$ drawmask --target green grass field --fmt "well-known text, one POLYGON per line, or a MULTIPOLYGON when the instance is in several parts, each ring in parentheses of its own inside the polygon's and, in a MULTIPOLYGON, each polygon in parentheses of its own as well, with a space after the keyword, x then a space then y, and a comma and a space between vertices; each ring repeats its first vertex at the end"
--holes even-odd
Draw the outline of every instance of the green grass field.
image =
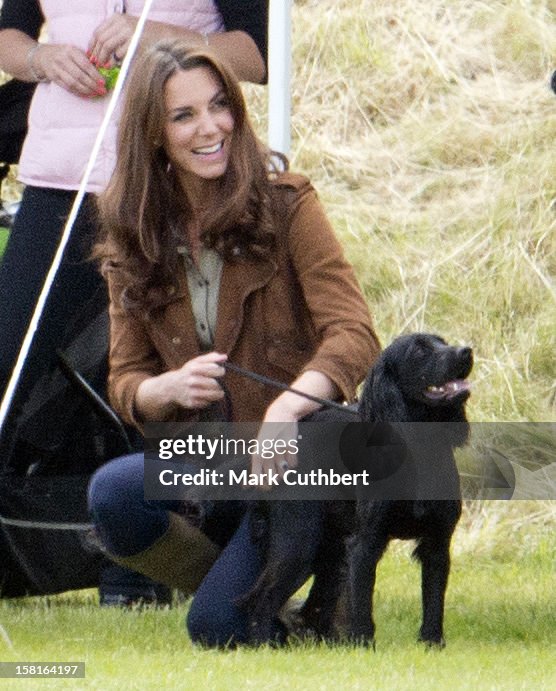
POLYGON ((556 601, 554 587, 554 561, 556 557, 556 539, 548 535, 534 550, 523 553, 517 561, 511 552, 478 556, 471 552, 455 556, 447 603, 446 624, 447 649, 429 652, 416 642, 420 611, 419 568, 409 558, 406 550, 395 549, 380 563, 376 594, 377 651, 348 648, 295 644, 286 650, 260 650, 209 651, 193 648, 183 633, 186 604, 164 611, 102 611, 97 608, 94 592, 0 603, 0 621, 13 647, 0 641, 1 660, 86 661, 86 680, 4 682, 1 688, 200 689, 258 688, 263 689, 432 689, 552 689, 556 683, 556 601))

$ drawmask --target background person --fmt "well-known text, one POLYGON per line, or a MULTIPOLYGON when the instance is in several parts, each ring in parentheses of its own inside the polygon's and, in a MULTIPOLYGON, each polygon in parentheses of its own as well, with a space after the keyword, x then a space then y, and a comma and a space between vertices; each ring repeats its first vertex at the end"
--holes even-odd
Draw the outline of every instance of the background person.
MULTIPOLYGON (((92 61, 102 64, 124 56, 144 0, 113 1, 97 0, 3 0, 0 18, 0 68, 18 79, 38 83, 30 110, 29 128, 20 161, 18 178, 26 185, 0 270, 0 397, 6 388, 39 294, 50 267, 108 103, 108 94, 92 61), (39 33, 46 22, 48 43, 37 43, 39 33)), ((106 290, 94 266, 87 261, 96 229, 90 197, 104 189, 114 166, 115 124, 107 134, 87 189, 88 193, 81 208, 34 341, 32 354, 23 372, 12 416, 32 384, 53 365, 56 349, 61 346, 78 309, 92 302, 99 312, 106 306, 106 290)), ((141 49, 164 36, 180 36, 194 44, 210 43, 215 52, 230 64, 239 78, 259 82, 265 80, 267 0, 240 2, 233 0, 156 0, 141 40, 141 49)), ((125 585, 118 570, 112 568, 101 589, 101 601, 133 599, 145 592, 142 581, 139 588, 125 585)))
MULTIPOLYGON (((119 135, 117 166, 110 184, 99 200, 104 237, 98 249, 110 290, 111 337, 109 391, 112 404, 127 422, 140 427, 147 421, 214 419, 222 416, 223 381, 232 402, 233 420, 287 424, 294 435, 296 422, 320 406, 290 392, 280 393, 225 371, 221 364, 228 358, 236 364, 285 382, 304 392, 324 398, 350 400, 379 349, 365 301, 313 189, 306 177, 276 170, 269 150, 254 136, 238 82, 229 69, 208 51, 166 42, 150 49, 136 64, 128 86, 119 135)), ((214 502, 201 531, 181 516, 181 502, 145 501, 143 487, 143 455, 119 457, 95 472, 88 497, 97 532, 111 558, 190 594, 198 589, 188 617, 192 638, 214 645, 247 640, 245 615, 234 603, 253 583, 261 566, 258 548, 251 541, 243 502, 214 502)), ((281 459, 277 457, 264 463, 254 458, 253 472, 273 468, 280 473, 281 459)))

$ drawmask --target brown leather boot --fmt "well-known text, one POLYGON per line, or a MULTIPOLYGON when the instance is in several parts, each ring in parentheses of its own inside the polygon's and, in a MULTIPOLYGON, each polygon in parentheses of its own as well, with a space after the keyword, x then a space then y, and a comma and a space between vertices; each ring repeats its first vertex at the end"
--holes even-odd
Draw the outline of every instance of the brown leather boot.
POLYGON ((108 554, 111 559, 121 565, 148 576, 159 583, 178 589, 188 596, 196 590, 220 553, 220 548, 209 539, 200 529, 193 526, 176 513, 169 512, 169 528, 153 545, 138 554, 124 557, 108 554))

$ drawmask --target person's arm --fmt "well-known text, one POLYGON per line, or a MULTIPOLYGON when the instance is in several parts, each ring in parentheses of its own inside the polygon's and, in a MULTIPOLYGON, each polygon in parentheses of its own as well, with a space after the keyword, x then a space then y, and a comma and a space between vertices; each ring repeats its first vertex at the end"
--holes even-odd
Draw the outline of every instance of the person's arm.
POLYGON ((216 4, 223 19, 227 32, 243 32, 252 39, 263 62, 263 79, 258 81, 266 82, 267 78, 268 50, 268 28, 269 0, 219 0, 215 0, 216 4))
POLYGON ((19 30, 28 35, 34 39, 38 38, 44 19, 38 0, 4 0, 0 7, 0 31, 10 28, 19 30))
MULTIPOLYGON (((267 409, 258 434, 259 440, 279 438, 286 442, 285 449, 289 441, 298 439, 298 421, 320 408, 319 404, 295 393, 286 391, 276 398, 267 409)), ((335 399, 339 393, 339 389, 328 376, 318 371, 306 370, 289 386, 298 391, 323 399, 335 399)), ((251 472, 258 475, 267 475, 270 470, 282 475, 286 470, 297 466, 297 457, 286 452, 282 454, 276 452, 272 458, 265 458, 256 454, 251 457, 251 472)), ((263 483, 263 487, 271 487, 263 483)))
MULTIPOLYGON (((223 17, 226 28, 225 32, 206 35, 176 25, 152 21, 147 21, 141 38, 141 47, 145 48, 163 39, 181 38, 196 46, 208 45, 219 57, 230 65, 240 80, 260 83, 265 79, 266 73, 265 59, 261 53, 254 36, 259 40, 260 31, 250 28, 252 35, 241 27, 245 19, 237 11, 233 15, 228 9, 228 15, 223 17), (231 26, 226 23, 226 17, 233 22, 231 26)), ((114 14, 100 24, 95 31, 88 49, 100 64, 123 59, 130 43, 138 18, 127 14, 114 14)), ((260 9, 258 2, 253 4, 252 12, 260 9)), ((266 54, 266 43, 262 44, 266 54)))
MULTIPOLYGON (((358 285, 352 268, 344 257, 342 248, 336 237, 312 186, 307 182, 300 190, 289 230, 288 241, 290 259, 314 325, 319 343, 312 357, 290 387, 323 399, 352 399, 356 388, 378 355, 380 348, 366 303, 358 285)), ((297 422, 319 408, 319 404, 290 392, 283 392, 266 409, 259 437, 274 437, 278 431, 282 439, 295 439, 297 435, 297 422)), ((271 460, 253 456, 251 467, 254 474, 266 473, 271 469, 281 475, 287 467, 295 467, 296 457, 276 454, 271 460)))
POLYGON ((44 74, 38 72, 39 68, 35 65, 34 56, 30 53, 38 43, 25 33, 16 29, 5 29, 0 31, 0 68, 16 79, 27 82, 35 82, 39 81, 39 77, 44 79, 44 74))
POLYGON ((0 67, 19 81, 34 82, 44 81, 53 82, 68 91, 82 97, 102 96, 106 93, 104 81, 83 52, 72 45, 56 45, 37 42, 26 34, 16 29, 6 29, 0 32, 0 67))
POLYGON ((310 360, 305 365, 303 372, 316 371, 326 375, 336 388, 340 398, 349 401, 353 399, 357 385, 363 380, 380 351, 379 341, 374 330, 369 310, 356 278, 353 268, 346 259, 342 248, 312 186, 308 182, 300 192, 289 230, 288 241, 290 259, 313 323, 319 344, 310 360))
POLYGON ((38 0, 4 0, 0 12, 0 68, 15 78, 24 81, 36 81, 30 73, 27 57, 28 53, 36 43, 44 20, 38 0))
POLYGON ((158 422, 178 418, 186 411, 200 410, 223 398, 224 393, 217 380, 226 372, 220 364, 228 357, 224 354, 208 353, 192 358, 178 369, 166 370, 141 318, 133 315, 121 305, 122 283, 118 280, 116 272, 110 271, 107 277, 110 301, 109 311, 110 321, 110 342, 108 392, 111 404, 126 422, 141 428, 145 422, 158 422))
MULTIPOLYGON (((294 393, 285 391, 276 398, 267 409, 264 420, 269 422, 292 421, 298 421, 321 407, 320 404, 294 393)), ((290 388, 322 399, 335 400, 340 394, 339 389, 329 377, 321 372, 313 370, 306 370, 290 384, 290 388)))
POLYGON ((143 423, 135 408, 135 397, 140 384, 144 381, 162 374, 163 368, 161 361, 141 319, 132 315, 121 305, 121 296, 125 284, 119 281, 117 271, 109 271, 106 276, 109 298, 110 339, 109 354, 108 395, 111 404, 117 413, 128 423, 140 428, 143 423))
POLYGON ((93 65, 89 61, 85 53, 74 46, 39 43, 38 39, 44 19, 39 4, 36 0, 5 0, 0 17, 0 68, 15 78, 27 82, 50 81, 77 95, 86 97, 99 96, 105 93, 104 82, 93 65))

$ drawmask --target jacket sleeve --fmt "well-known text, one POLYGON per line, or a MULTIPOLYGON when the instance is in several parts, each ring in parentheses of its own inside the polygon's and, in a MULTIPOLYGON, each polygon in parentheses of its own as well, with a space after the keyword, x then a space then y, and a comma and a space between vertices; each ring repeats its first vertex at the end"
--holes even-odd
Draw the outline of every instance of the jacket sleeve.
POLYGON ((380 352, 380 344, 374 330, 370 313, 357 281, 352 267, 347 260, 312 186, 306 181, 301 186, 293 210, 288 238, 289 255, 316 333, 318 345, 312 357, 302 370, 316 370, 325 374, 337 385, 345 401, 352 401, 357 387, 380 352))
POLYGON ((116 272, 108 273, 108 285, 110 301, 109 311, 110 319, 110 339, 108 393, 110 402, 118 414, 128 423, 141 429, 143 423, 136 414, 134 404, 136 392, 142 381, 163 372, 162 364, 141 318, 124 309, 121 304, 122 285, 118 283, 116 272))

